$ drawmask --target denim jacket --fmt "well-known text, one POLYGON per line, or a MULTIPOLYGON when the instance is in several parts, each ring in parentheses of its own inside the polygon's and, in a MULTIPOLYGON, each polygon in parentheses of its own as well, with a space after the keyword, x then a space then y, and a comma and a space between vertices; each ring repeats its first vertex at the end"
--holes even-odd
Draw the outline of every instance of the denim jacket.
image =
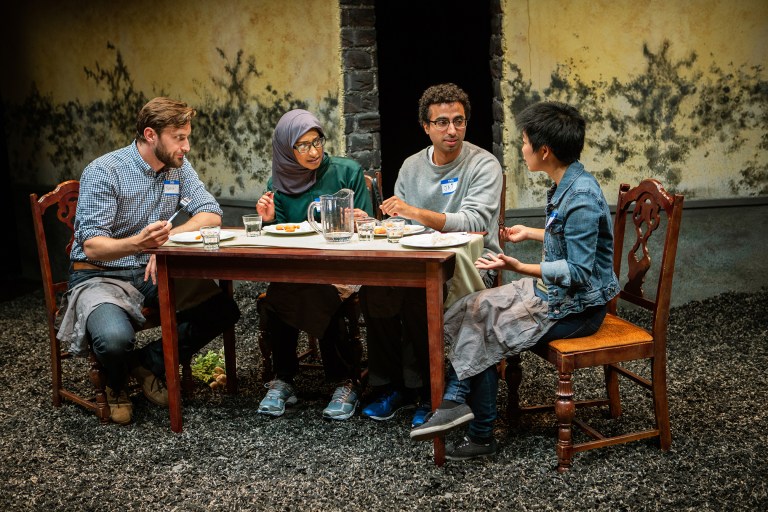
POLYGON ((610 209, 596 179, 586 171, 580 162, 575 161, 567 169, 559 185, 553 185, 547 194, 546 220, 543 260, 541 264, 542 280, 547 288, 548 304, 548 317, 558 319, 572 313, 579 313, 588 307, 605 304, 619 293, 619 282, 613 271, 613 236, 610 209))

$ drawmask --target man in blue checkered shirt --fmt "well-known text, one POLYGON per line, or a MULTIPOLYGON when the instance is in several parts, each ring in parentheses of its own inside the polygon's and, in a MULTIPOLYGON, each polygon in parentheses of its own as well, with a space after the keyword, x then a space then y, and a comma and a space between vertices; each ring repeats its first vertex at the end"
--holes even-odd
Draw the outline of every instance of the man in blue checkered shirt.
MULTIPOLYGON (((192 231, 207 225, 220 225, 223 212, 215 199, 205 188, 185 156, 190 150, 191 120, 197 112, 182 102, 160 97, 149 101, 138 114, 136 140, 128 146, 100 157, 86 167, 81 177, 75 225, 75 239, 71 252, 70 299, 74 298, 78 319, 87 318, 85 328, 94 352, 107 374, 107 396, 113 422, 124 424, 132 421, 132 404, 125 391, 128 374, 133 375, 141 385, 146 397, 157 405, 168 406, 168 395, 163 381, 164 365, 161 338, 135 351, 135 325, 142 322, 141 305, 153 306, 158 304, 155 256, 146 254, 143 250, 159 247, 174 233, 192 231), (185 209, 190 216, 188 221, 175 227, 167 221, 176 210, 182 197, 190 200, 185 209)), ((189 360, 194 353, 237 321, 240 314, 236 303, 211 281, 177 282, 177 314, 180 358, 189 360), (184 294, 189 299, 182 305, 184 294)))

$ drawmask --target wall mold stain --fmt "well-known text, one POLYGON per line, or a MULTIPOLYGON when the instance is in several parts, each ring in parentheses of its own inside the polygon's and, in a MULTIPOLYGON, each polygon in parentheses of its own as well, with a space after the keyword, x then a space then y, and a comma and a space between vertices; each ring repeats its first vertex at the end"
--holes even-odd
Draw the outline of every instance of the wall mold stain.
MULTIPOLYGON (((685 173, 704 159, 729 155, 735 168, 725 173, 735 176, 728 181, 729 192, 738 196, 766 195, 768 191, 768 166, 765 155, 768 144, 768 83, 763 77, 763 67, 742 65, 727 70, 713 64, 704 72, 698 64, 699 56, 694 52, 674 61, 670 56, 671 44, 666 40, 656 51, 643 44, 641 51, 646 64, 644 73, 622 81, 617 78, 583 81, 576 71, 580 66, 571 59, 552 70, 548 86, 540 90, 535 90, 516 64, 509 63, 508 89, 511 93, 508 102, 513 116, 528 105, 545 99, 566 102, 578 108, 588 121, 586 147, 597 154, 602 170, 594 174, 603 185, 615 179, 619 171, 638 180, 650 176, 659 178, 669 190, 695 196, 697 192, 681 189, 685 173), (745 156, 750 144, 757 145, 755 152, 745 156)), ((527 193, 541 200, 545 193, 533 189, 534 182, 529 178, 527 193)), ((519 155, 520 143, 516 138, 512 143, 519 155)))
MULTIPOLYGON (((11 174, 15 181, 38 183, 60 182, 69 179, 78 179, 86 164, 100 155, 126 145, 132 140, 137 111, 152 97, 169 95, 164 90, 145 91, 136 89, 120 51, 109 42, 106 47, 114 52, 115 60, 107 67, 98 62, 91 68, 84 67, 85 76, 99 89, 107 92, 107 98, 86 103, 76 100, 56 103, 33 83, 29 95, 19 104, 4 104, 5 126, 14 126, 14 130, 7 133, 11 174), (47 148, 45 154, 40 154, 40 148, 47 148)), ((253 191, 255 196, 263 190, 263 185, 271 174, 271 138, 275 125, 284 112, 296 108, 308 108, 308 102, 295 98, 290 91, 280 92, 267 83, 262 86, 266 94, 258 95, 249 92, 253 83, 264 82, 254 56, 246 56, 240 49, 232 59, 217 47, 223 71, 209 74, 209 85, 196 84, 201 101, 196 104, 183 98, 198 111, 193 125, 191 161, 210 191, 217 196, 224 194, 235 196, 238 192, 253 191)), ((324 126, 333 127, 338 124, 338 97, 329 92, 314 112, 324 126)), ((330 142, 327 150, 332 151, 334 143, 330 142)))

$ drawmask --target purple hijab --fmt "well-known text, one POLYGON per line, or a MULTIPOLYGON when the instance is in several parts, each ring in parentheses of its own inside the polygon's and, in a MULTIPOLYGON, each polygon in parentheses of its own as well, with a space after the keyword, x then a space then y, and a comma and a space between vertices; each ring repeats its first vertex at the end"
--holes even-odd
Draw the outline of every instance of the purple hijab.
POLYGON ((290 194, 298 194, 310 189, 316 180, 316 172, 308 170, 299 164, 295 158, 293 146, 301 136, 313 129, 319 130, 320 136, 324 136, 323 130, 317 118, 307 110, 295 109, 284 114, 276 125, 272 141, 273 148, 272 163, 272 180, 274 189, 280 192, 290 194))

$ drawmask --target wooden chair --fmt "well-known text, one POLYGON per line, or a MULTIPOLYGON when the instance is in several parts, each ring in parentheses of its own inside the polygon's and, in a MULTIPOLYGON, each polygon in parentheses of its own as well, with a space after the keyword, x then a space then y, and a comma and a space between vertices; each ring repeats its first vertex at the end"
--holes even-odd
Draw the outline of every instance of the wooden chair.
MULTIPOLYGON (((52 269, 49 242, 53 245, 64 245, 64 249, 55 260, 69 263, 69 255, 74 239, 74 222, 80 185, 78 180, 70 180, 60 184, 52 191, 39 198, 34 193, 29 196, 40 264, 50 345, 53 403, 55 407, 60 407, 63 399, 70 400, 94 412, 102 423, 108 423, 110 419, 110 410, 106 399, 104 371, 93 352, 89 350, 89 375, 94 391, 94 397, 85 397, 63 383, 63 361, 71 359, 72 355, 62 347, 56 336, 57 332, 55 323, 61 297, 67 290, 68 268, 52 269), (54 212, 56 223, 50 218, 54 212)), ((144 308, 142 312, 147 319, 141 330, 160 326, 159 311, 153 308, 144 308)), ((189 393, 193 386, 190 361, 182 361, 182 388, 189 393)), ((234 330, 225 335, 225 342, 234 347, 234 330)), ((231 281, 221 285, 231 293, 231 281)))
POLYGON ((657 180, 646 179, 633 189, 623 183, 620 188, 614 225, 614 271, 621 280, 622 260, 626 257, 627 268, 626 283, 618 296, 609 303, 607 317, 598 332, 591 336, 580 338, 555 340, 544 346, 538 346, 532 351, 556 366, 559 377, 555 403, 549 405, 520 407, 518 390, 522 376, 519 356, 510 359, 505 376, 509 389, 508 416, 512 424, 519 422, 521 413, 529 412, 554 411, 557 417, 558 437, 556 448, 559 473, 571 469, 573 453, 657 436, 662 450, 668 450, 671 444, 666 375, 666 342, 673 274, 684 199, 682 195, 669 195, 657 180), (653 399, 654 423, 653 428, 608 437, 575 416, 576 408, 607 405, 610 417, 618 418, 622 412, 619 393, 619 374, 649 390, 653 399), (607 398, 575 402, 572 379, 575 369, 603 366, 607 398), (617 304, 620 299, 652 313, 651 332, 617 316, 617 304), (650 378, 643 377, 618 364, 637 360, 650 360, 650 378), (654 297, 646 297, 643 287, 647 277, 658 277, 654 297), (575 444, 572 438, 572 424, 581 428, 591 439, 575 444), (649 239, 662 224, 663 244, 649 244, 649 239), (631 221, 635 232, 627 234, 629 250, 624 251, 626 227, 631 221), (660 257, 657 261, 651 259, 659 253, 660 257), (648 274, 655 262, 653 274, 648 274))
MULTIPOLYGON (((501 237, 501 232, 503 232, 505 228, 506 193, 506 174, 502 173, 502 187, 500 201, 500 211, 498 221, 499 241, 502 246, 501 237)), ((497 287, 503 285, 503 275, 500 270, 497 274, 494 286, 497 287)), ((503 245, 500 249, 504 250, 503 245)))
POLYGON ((370 194, 375 218, 378 220, 383 220, 383 213, 380 207, 383 201, 382 174, 381 170, 374 170, 371 175, 367 174, 365 176, 366 185, 370 194))

